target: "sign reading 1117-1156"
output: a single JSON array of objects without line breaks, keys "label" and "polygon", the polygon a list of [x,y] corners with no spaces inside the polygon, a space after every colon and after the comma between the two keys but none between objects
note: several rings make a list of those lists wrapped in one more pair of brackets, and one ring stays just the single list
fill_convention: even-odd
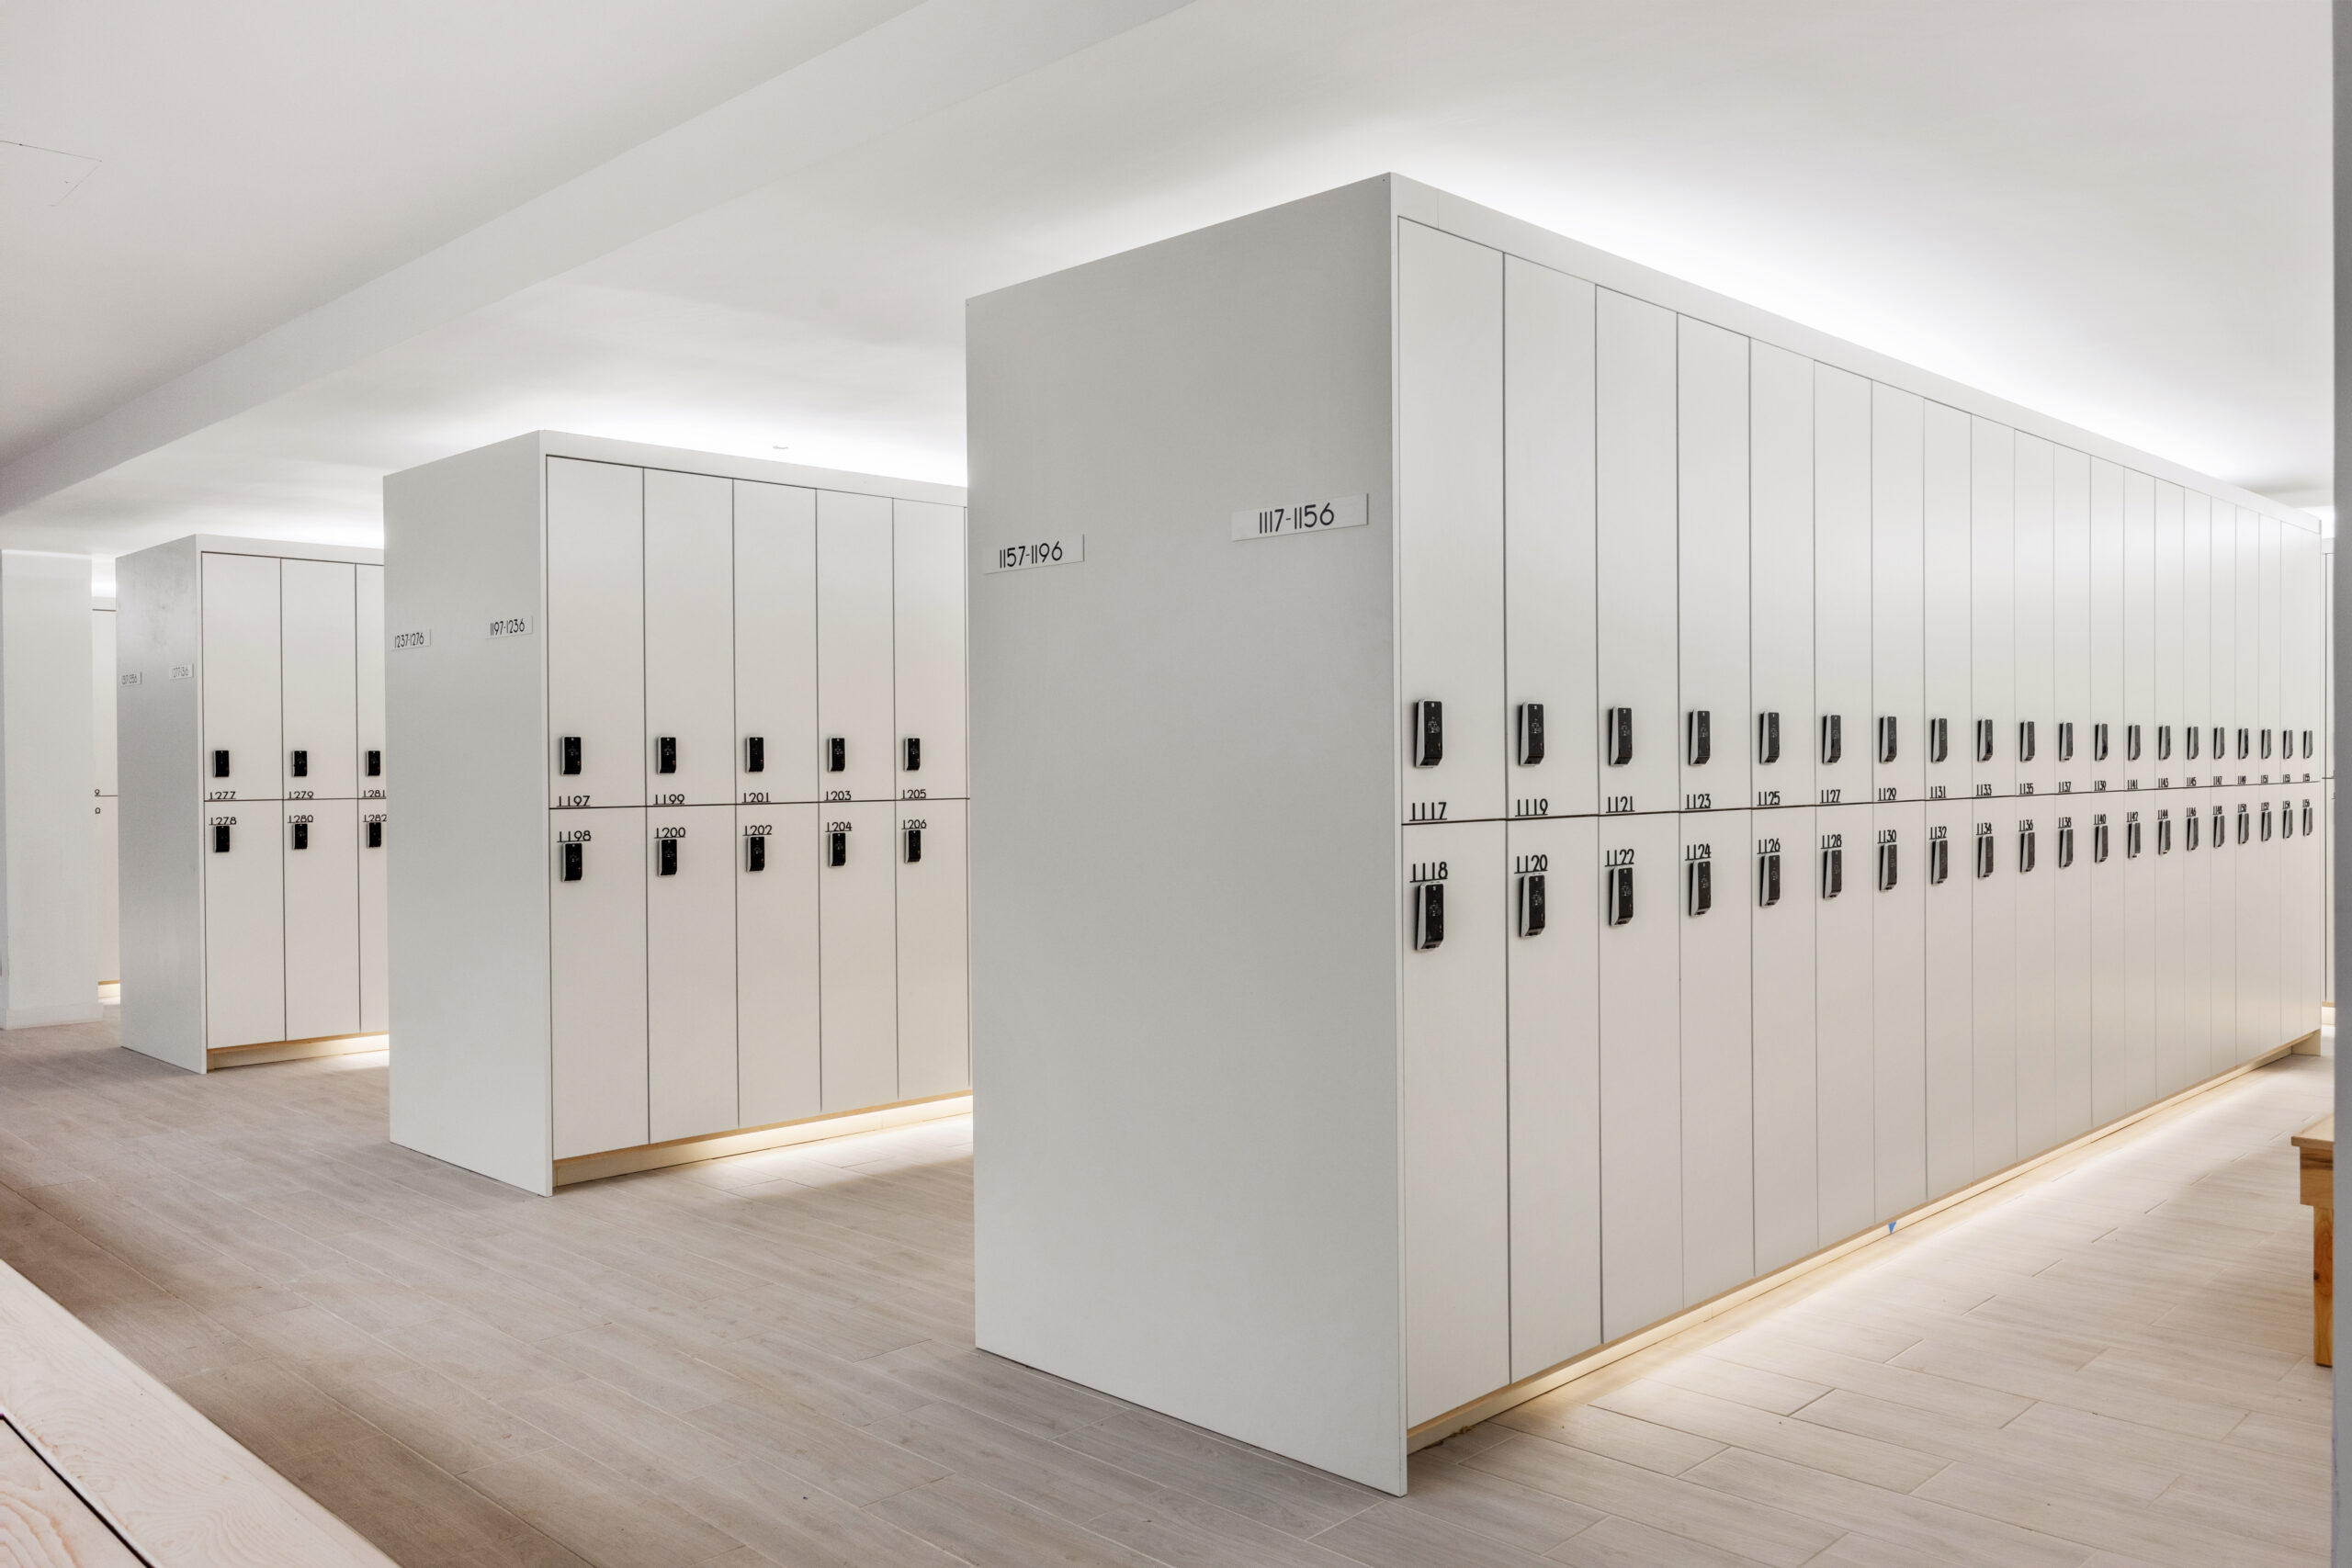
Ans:
[{"label": "sign reading 1117-1156", "polygon": [[1331,499],[1236,512],[1231,514],[1231,537],[1236,540],[1322,532],[1366,525],[1369,521],[1368,496],[1359,494]]}]

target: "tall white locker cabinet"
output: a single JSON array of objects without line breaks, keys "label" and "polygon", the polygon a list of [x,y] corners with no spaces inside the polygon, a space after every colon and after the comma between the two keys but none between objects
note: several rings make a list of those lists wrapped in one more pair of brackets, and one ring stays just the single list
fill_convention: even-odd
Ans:
[{"label": "tall white locker cabinet", "polygon": [[391,1111],[394,1141],[543,1194],[567,1181],[960,1111],[969,1092],[964,521],[961,492],[950,488],[539,432],[389,478],[386,536],[397,565],[379,629],[387,702],[371,718],[404,756],[401,858],[394,878],[390,964],[399,1014]]},{"label": "tall white locker cabinet", "polygon": [[116,605],[110,601],[93,606],[92,631],[95,857],[96,879],[94,900],[96,931],[97,976],[100,985],[119,981],[120,974],[119,868],[119,812],[116,720]]},{"label": "tall white locker cabinet", "polygon": [[[980,1347],[1383,1488],[1403,1489],[1407,1451],[1547,1387],[1678,1312],[1858,1237],[2307,1032],[2317,950],[2282,942],[2290,908],[2316,911],[2296,763],[2316,634],[2297,630],[2304,525],[2259,499],[1390,175],[986,296],[969,306],[974,783],[1019,807],[970,819],[976,1091],[989,1106],[976,1162],[977,1329]],[[2200,793],[2184,739],[2241,624],[2249,714],[2270,703],[2273,760],[2245,780],[2247,845],[2189,850],[2184,825]],[[828,1101],[896,1011],[902,1084],[917,994],[871,989],[836,1013],[828,969],[820,1018],[784,1023]],[[881,656],[824,629],[816,730],[828,768],[862,766],[856,720],[824,714]],[[2219,626],[2196,540],[2252,522],[2245,609]],[[820,865],[820,965],[888,926]],[[852,846],[892,827],[850,787],[815,807]],[[872,591],[850,544],[828,569],[820,497],[816,572],[844,597]],[[2217,1058],[2197,1009],[2226,993],[2232,1054]],[[899,865],[898,944],[905,964],[914,869]],[[2193,961],[2200,931],[2229,971]]]},{"label": "tall white locker cabinet", "polygon": [[388,784],[380,722],[382,663],[363,642],[381,626],[382,567],[376,550],[195,536],[119,558],[114,615],[115,761],[120,785],[120,913],[123,1044],[190,1069],[381,1048],[390,1016],[384,962]]}]

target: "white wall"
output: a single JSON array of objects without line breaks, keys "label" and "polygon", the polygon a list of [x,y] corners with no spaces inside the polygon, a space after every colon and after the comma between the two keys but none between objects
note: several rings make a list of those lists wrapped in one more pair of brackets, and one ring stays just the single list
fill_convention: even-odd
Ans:
[{"label": "white wall", "polygon": [[97,1019],[94,888],[96,847],[91,827],[93,735],[89,559],[82,555],[0,551],[0,1027],[12,1028]]}]

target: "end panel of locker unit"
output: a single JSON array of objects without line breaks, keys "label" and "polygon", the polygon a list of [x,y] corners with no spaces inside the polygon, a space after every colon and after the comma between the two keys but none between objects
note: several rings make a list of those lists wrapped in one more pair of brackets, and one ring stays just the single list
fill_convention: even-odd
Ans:
[{"label": "end panel of locker unit", "polygon": [[[388,649],[384,592],[384,568],[362,563],[355,568],[355,641],[356,720],[352,765],[359,798],[383,799],[390,770],[386,761],[386,660]],[[368,771],[372,755],[375,772]]]},{"label": "end panel of locker unit", "polygon": [[[818,730],[818,657],[815,491],[736,480],[733,588],[735,747],[738,800],[748,805],[816,801],[820,788]],[[751,769],[752,741],[758,744],[758,771]]]},{"label": "end panel of locker unit", "polygon": [[[648,1102],[646,812],[640,807],[549,812],[549,943],[553,1156],[557,1159],[649,1143]],[[622,737],[633,747],[634,730]],[[576,863],[578,875],[564,879]]]},{"label": "end panel of locker unit", "polygon": [[2132,1110],[2128,996],[2129,940],[2123,814],[2120,795],[2083,801],[2075,818],[2075,852],[2078,862],[2088,862],[2090,890],[2092,1125],[2101,1125]]},{"label": "end panel of locker unit", "polygon": [[966,513],[962,507],[899,499],[893,502],[895,695],[898,742],[893,752],[899,799],[961,797],[967,795],[966,588]]},{"label": "end panel of locker unit", "polygon": [[286,1040],[283,858],[280,852],[280,807],[276,802],[216,803],[207,807],[203,865],[204,889],[205,1047],[211,1049]]},{"label": "end panel of locker unit", "polygon": [[967,801],[942,798],[903,803],[898,807],[896,857],[898,1025],[900,1098],[911,1100],[960,1092],[970,1087],[967,853]]},{"label": "end panel of locker unit", "polygon": [[[1682,743],[1678,673],[1676,317],[1672,311],[1602,288],[1596,291],[1596,416],[1597,701],[1601,712],[1599,786],[1604,812],[1658,811],[1676,806]],[[1624,728],[1622,736],[1611,734],[1613,715]]]},{"label": "end panel of locker unit", "polygon": [[1687,317],[1678,317],[1679,733],[1669,739],[1680,755],[1680,806],[1686,809],[1741,807],[1749,800],[1749,523],[1750,434],[1748,338]]},{"label": "end panel of locker unit", "polygon": [[644,708],[640,751],[645,802],[657,807],[712,806],[732,802],[736,767],[733,682],[733,483],[722,478],[654,468],[645,470],[643,501]]},{"label": "end panel of locker unit", "polygon": [[2194,787],[2208,784],[2215,769],[2211,747],[2211,497],[2191,491],[2185,495],[2183,507],[2180,622],[2181,702],[2178,721],[2181,727],[2175,763],[2183,785]]},{"label": "end panel of locker unit", "polygon": [[[1513,818],[1597,814],[1600,716],[1596,703],[1596,563],[1594,523],[1594,288],[1589,283],[1515,257],[1504,258],[1505,615],[1507,792]],[[1531,704],[1542,708],[1545,739],[1541,761],[1526,761],[1517,731]]]},{"label": "end panel of locker unit", "polygon": [[1602,1337],[1611,1339],[1664,1317],[1683,1305],[1679,954],[1680,889],[1678,830],[1673,816],[1601,818],[1598,829],[1600,866],[1586,894],[1602,909],[1599,948]]},{"label": "end panel of locker unit", "polygon": [[2156,536],[2154,482],[2151,477],[2127,468],[2123,473],[2123,727],[2114,739],[2122,753],[2120,770],[2130,789],[2151,787],[2154,776],[2155,581]]},{"label": "end panel of locker unit", "polygon": [[2123,858],[2124,942],[2124,1085],[2120,1092],[2127,1108],[2136,1108],[2154,1100],[2156,1082],[2156,931],[2154,857],[2155,839],[2154,801],[2129,797],[2112,804],[2120,809],[2110,813],[2120,826],[2116,829],[2112,852]]},{"label": "end panel of locker unit", "polygon": [[744,1126],[758,1127],[818,1116],[823,1109],[820,1084],[820,949],[819,875],[826,840],[820,831],[823,807],[813,803],[738,807],[737,815],[735,923],[740,1116]]},{"label": "end panel of locker unit", "polygon": [[282,798],[349,799],[357,793],[357,566],[348,563],[287,558],[280,562],[281,750]]},{"label": "end panel of locker unit", "polygon": [[1974,794],[1972,599],[1971,440],[1970,415],[1932,400],[1925,404],[1923,428],[1923,685],[1926,734],[1922,737],[1927,793],[1929,799],[1963,799]]},{"label": "end panel of locker unit", "polygon": [[1803,893],[1814,899],[1816,931],[1816,1120],[1819,1213],[1822,1241],[1833,1243],[1870,1227],[1876,1219],[1876,1192],[1872,911],[1872,809],[1868,804],[1819,808],[1815,814],[1816,832]]},{"label": "end panel of locker unit", "polygon": [[95,858],[96,884],[93,901],[97,925],[97,971],[100,984],[119,982],[120,976],[119,889],[119,823],[117,797],[98,796],[94,798]]},{"label": "end panel of locker unit", "polygon": [[1767,343],[1750,343],[1751,479],[1750,509],[1750,712],[1744,743],[1751,759],[1751,797],[1758,807],[1810,806],[1815,799],[1814,681],[1814,410],[1812,361]]},{"label": "end panel of locker unit", "polygon": [[1924,799],[1928,735],[1924,726],[1925,592],[1925,404],[1917,395],[1874,383],[1871,389],[1872,722],[1869,740],[1872,761],[1873,801]]},{"label": "end panel of locker unit", "polygon": [[285,1036],[288,1040],[305,1040],[358,1033],[361,1027],[361,953],[358,807],[354,800],[286,801],[280,829],[283,871],[285,984]]},{"label": "end panel of locker unit", "polygon": [[549,804],[559,807],[631,807],[644,804],[644,716],[643,469],[613,464],[549,457],[546,461],[546,654]]},{"label": "end panel of locker unit", "polygon": [[724,806],[648,807],[641,853],[645,861],[648,1122],[650,1141],[656,1143],[731,1130],[744,1123],[739,1112],[735,904],[737,852],[734,809]]},{"label": "end panel of locker unit", "polygon": [[[1973,817],[1971,863],[1972,937],[1973,1177],[1981,1177],[2015,1162],[2018,1149],[2016,964],[2016,886],[2019,876],[2002,852],[2012,815],[2004,802],[1980,804]],[[1987,863],[1990,874],[1979,874]]]},{"label": "end panel of locker unit", "polygon": [[[1971,418],[1972,612],[1972,756],[1975,758],[1973,780],[1977,796],[2005,796],[2016,793],[2016,645],[2015,433],[2009,426],[1980,418]],[[1978,726],[1990,726],[1980,739]]]},{"label": "end panel of locker unit", "polygon": [[1923,1108],[1926,1179],[1928,1190],[1940,1196],[1970,1182],[1974,1168],[1973,1066],[1973,804],[1962,798],[1928,802],[1923,814],[1922,899],[1924,1101]]},{"label": "end panel of locker unit", "polygon": [[2062,1140],[2055,1109],[2058,1105],[2056,1046],[2055,895],[2051,856],[2053,843],[2052,809],[2056,801],[2021,799],[2009,818],[2012,827],[1999,851],[2013,872],[2015,982],[2016,1133],[2018,1157],[2038,1154]]},{"label": "end panel of locker unit", "polygon": [[1915,800],[1874,806],[1868,892],[1871,919],[1876,1217],[1885,1221],[1928,1199],[1926,1148],[1925,877],[1926,806]]},{"label": "end panel of locker unit", "polygon": [[93,735],[94,789],[96,795],[112,797],[118,795],[117,689],[117,610],[111,606],[96,608],[92,612]]},{"label": "end panel of locker unit", "polygon": [[207,800],[272,800],[279,797],[281,761],[280,562],[276,558],[206,552],[201,557],[201,645],[197,673],[202,698],[203,787]]},{"label": "end panel of locker unit", "polygon": [[2056,666],[2054,505],[2054,449],[2048,441],[2019,432],[2016,437],[2014,714],[2008,741],[2018,795],[2042,795],[2052,793],[2058,776],[2054,761]]},{"label": "end panel of locker unit", "polygon": [[1756,1269],[1750,900],[1745,896],[1751,814],[1745,810],[1680,814],[1679,924],[1682,1243],[1682,1292],[1685,1304],[1708,1298],[1755,1277]]},{"label": "end panel of locker unit", "polygon": [[895,723],[891,503],[888,498],[825,491],[817,494],[818,779],[820,798],[828,802],[888,800],[894,794],[891,750]]},{"label": "end panel of locker unit", "polygon": [[[1514,822],[1509,827],[1510,881],[1506,886],[1509,1048],[1510,1380],[1532,1376],[1601,1342],[1599,998],[1600,900],[1586,896],[1600,878],[1597,821],[1589,817]],[[1541,930],[1528,931],[1518,912],[1539,877],[1544,918]]]},{"label": "end panel of locker unit", "polygon": [[2093,636],[2089,458],[2079,451],[2060,446],[2053,451],[2052,530],[2053,700],[2052,734],[2044,739],[2051,750],[2054,788],[2061,793],[2086,794],[2092,786]]},{"label": "end panel of locker unit", "polygon": [[387,803],[380,800],[362,800],[357,807],[357,849],[359,1028],[361,1032],[381,1032],[389,1030],[389,924],[388,875],[390,828]]},{"label": "end panel of locker unit", "polygon": [[1868,803],[1871,782],[1871,382],[1818,362],[1815,367],[1815,717],[1805,738],[1815,752],[1816,800],[1823,805]]},{"label": "end panel of locker unit", "polygon": [[[1408,897],[1400,908],[1407,1424],[1427,1420],[1510,1382],[1510,1359],[1509,1077],[1506,1009],[1508,922],[1505,824],[1461,823],[1408,829],[1402,835]],[[1419,923],[1430,889],[1442,888],[1442,941],[1423,946]]]},{"label": "end panel of locker unit", "polygon": [[820,1083],[822,1111],[832,1113],[892,1103],[900,1099],[897,1043],[897,981],[893,806],[882,802],[827,806],[819,819]]},{"label": "end panel of locker unit", "polygon": [[1754,813],[1744,893],[1751,909],[1755,1235],[1757,1269],[1766,1273],[1816,1250],[1821,1241],[1816,1135],[1816,931],[1811,878],[1815,840],[1815,809],[1799,807]]},{"label": "end panel of locker unit", "polygon": [[2124,471],[2105,459],[2089,459],[2089,560],[2091,705],[2086,725],[2078,732],[2077,744],[2084,756],[2093,791],[2124,788],[2126,682]]},{"label": "end panel of locker unit", "polygon": [[2075,1136],[2093,1126],[2092,1089],[2094,886],[2088,853],[2088,798],[2056,799],[2047,803],[2049,836],[2042,840],[2041,870],[2048,872],[2052,913],[2052,1085],[2046,1123],[2052,1144]]},{"label": "end panel of locker unit", "polygon": [[2178,486],[2161,480],[2155,482],[2153,576],[2153,669],[2149,727],[2143,740],[2144,759],[2155,788],[2164,789],[2183,785],[2187,762],[2183,755],[2184,696],[2184,493]]}]

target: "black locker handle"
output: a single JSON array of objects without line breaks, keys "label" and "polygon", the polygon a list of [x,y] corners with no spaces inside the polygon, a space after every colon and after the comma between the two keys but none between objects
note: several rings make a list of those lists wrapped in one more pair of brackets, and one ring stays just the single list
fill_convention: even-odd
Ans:
[{"label": "black locker handle", "polygon": [[1441,946],[1444,938],[1444,883],[1424,883],[1413,886],[1414,947],[1416,951],[1427,951]]},{"label": "black locker handle", "polygon": [[1979,719],[1976,723],[1976,741],[1975,761],[1980,763],[1990,762],[1994,758],[1995,737],[1994,720],[1988,719]]},{"label": "black locker handle", "polygon": [[2126,821],[2126,852],[2127,859],[2139,857],[2143,850],[2143,825],[2134,813]]},{"label": "black locker handle", "polygon": [[2237,744],[2236,750],[2237,758],[2242,761],[2249,759],[2250,753],[2250,730],[2244,726],[2237,728]]},{"label": "black locker handle", "polygon": [[1843,847],[1825,848],[1821,852],[1821,897],[1825,899],[1835,898],[1842,894]]},{"label": "black locker handle", "polygon": [[1634,716],[1631,707],[1617,706],[1607,709],[1604,716],[1604,760],[1607,765],[1619,766],[1630,764],[1634,755]]},{"label": "black locker handle", "polygon": [[297,851],[305,851],[309,848],[310,824],[298,821],[291,824],[291,837],[290,849]]},{"label": "black locker handle", "polygon": [[1821,760],[1824,766],[1836,765],[1842,759],[1842,715],[1827,714],[1821,717]]},{"label": "black locker handle", "polygon": [[2093,739],[2092,761],[2104,761],[2108,760],[2109,750],[2109,725],[2103,720],[2093,724]]},{"label": "black locker handle", "polygon": [[560,744],[560,771],[562,775],[579,775],[582,772],[582,737],[568,735],[561,738]]},{"label": "black locker handle", "polygon": [[2258,730],[2260,757],[2267,761],[2272,755],[2272,729],[2266,727]]},{"label": "black locker handle", "polygon": [[1527,766],[1539,765],[1545,758],[1544,706],[1541,702],[1528,702],[1518,705],[1516,718],[1518,763]]},{"label": "black locker handle", "polygon": [[1895,889],[1899,881],[1898,845],[1893,841],[1878,844],[1878,889],[1883,892]]},{"label": "black locker handle", "polygon": [[2137,722],[2126,724],[2126,760],[2132,761],[2139,761],[2143,752],[2142,739],[2143,726]]},{"label": "black locker handle", "polygon": [[677,749],[676,739],[672,736],[661,736],[656,739],[656,772],[660,774],[673,774],[677,768]]},{"label": "black locker handle", "polygon": [[2036,720],[2019,720],[2018,728],[2018,761],[2024,762],[2030,762],[2035,760],[2037,750]]},{"label": "black locker handle", "polygon": [[828,832],[827,863],[829,867],[841,867],[846,864],[846,847],[848,836],[846,830],[835,829]]},{"label": "black locker handle", "polygon": [[1888,715],[1878,717],[1878,761],[1881,765],[1895,762],[1898,755],[1898,741],[1897,720],[1895,716]]},{"label": "black locker handle", "polygon": [[217,822],[212,825],[212,852],[229,852],[231,849],[232,838],[231,825],[224,822]]},{"label": "black locker handle", "polygon": [[2036,833],[2030,824],[2020,825],[2018,839],[2018,870],[2021,874],[2032,872],[2036,868],[2037,861]]},{"label": "black locker handle", "polygon": [[758,873],[765,871],[767,836],[747,834],[744,838],[745,855],[744,869],[747,873]]},{"label": "black locker handle", "polygon": [[2200,728],[2194,726],[2186,726],[2183,731],[2183,754],[2185,760],[2193,761],[2199,758]]},{"label": "black locker handle", "polygon": [[2173,838],[2172,824],[2168,811],[2159,811],[2156,820],[2156,852],[2159,856],[2171,853]]},{"label": "black locker handle", "polygon": [[1520,875],[1517,891],[1517,918],[1518,934],[1523,938],[1537,936],[1544,931],[1547,919],[1545,873],[1531,873]]},{"label": "black locker handle", "polygon": [[231,776],[230,751],[225,749],[215,749],[212,753],[212,776],[216,778],[225,778]]},{"label": "black locker handle", "polygon": [[1442,703],[1437,699],[1415,700],[1411,712],[1412,736],[1412,764],[1417,767],[1437,766],[1443,758]]},{"label": "black locker handle", "polygon": [[840,773],[846,770],[846,742],[843,737],[831,737],[827,739],[826,771],[830,773]]},{"label": "black locker handle", "polygon": [[1949,879],[1949,839],[1939,837],[1929,840],[1928,850],[1928,874],[1929,886],[1940,886]]},{"label": "black locker handle", "polygon": [[2093,827],[2093,863],[2103,863],[2109,859],[2109,824],[2102,818],[2096,820]]},{"label": "black locker handle", "polygon": [[1758,856],[1758,906],[1766,908],[1777,906],[1781,895],[1781,856],[1778,851],[1761,852]]},{"label": "black locker handle", "polygon": [[1634,868],[1628,865],[1609,867],[1606,874],[1606,897],[1605,918],[1607,924],[1613,927],[1629,924],[1634,916]]},{"label": "black locker handle", "polygon": [[1686,715],[1686,755],[1688,766],[1704,766],[1711,760],[1711,711],[1706,709],[1692,709]]},{"label": "black locker handle", "polygon": [[309,772],[308,749],[295,749],[290,751],[289,767],[289,774],[293,777],[308,777]]},{"label": "black locker handle", "polygon": [[904,841],[903,857],[906,863],[918,863],[923,859],[923,829],[917,827],[909,827],[904,829]]},{"label": "black locker handle", "polygon": [[383,843],[383,822],[379,820],[370,820],[366,825],[366,847],[371,849],[382,848]]},{"label": "black locker handle", "polygon": [[1993,836],[1989,833],[1981,833],[1976,836],[1975,874],[1978,879],[1990,878],[1996,868],[1996,854]]},{"label": "black locker handle", "polygon": [[1777,763],[1781,756],[1781,716],[1777,710],[1769,710],[1758,714],[1758,757],[1760,766]]},{"label": "black locker handle", "polygon": [[2071,868],[2075,861],[2075,831],[2071,822],[2062,822],[2057,830],[2057,864],[2060,869]]},{"label": "black locker handle", "polygon": [[2075,727],[2073,721],[2059,721],[2057,728],[2057,760],[2062,762],[2071,761],[2075,755]]},{"label": "black locker handle", "polygon": [[584,847],[580,841],[565,841],[560,846],[560,880],[569,883],[582,880],[584,859]]},{"label": "black locker handle", "polygon": [[673,838],[663,838],[657,840],[657,874],[661,876],[674,876],[678,870],[678,840]]},{"label": "black locker handle", "polygon": [[2167,723],[2157,726],[2156,736],[2156,761],[2168,761],[2172,753],[2172,736],[2173,727]]},{"label": "black locker handle", "polygon": [[1949,720],[1939,717],[1928,720],[1928,761],[1932,763],[1942,763],[1949,759]]},{"label": "black locker handle", "polygon": [[1705,859],[1686,861],[1686,905],[1688,913],[1694,917],[1705,915],[1712,909],[1712,861]]},{"label": "black locker handle", "polygon": [[365,775],[368,777],[379,777],[382,773],[382,751],[377,749],[370,749],[365,752]]},{"label": "black locker handle", "polygon": [[755,773],[764,772],[764,738],[761,736],[746,736],[744,739],[744,772]]}]

